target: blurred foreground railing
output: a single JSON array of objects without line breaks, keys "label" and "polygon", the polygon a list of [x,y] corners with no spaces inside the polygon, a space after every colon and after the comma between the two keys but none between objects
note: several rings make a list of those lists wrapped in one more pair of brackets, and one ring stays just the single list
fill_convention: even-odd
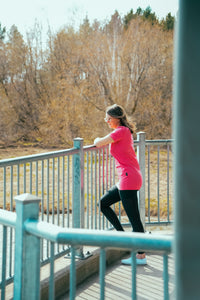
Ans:
[{"label": "blurred foreground railing", "polygon": [[[70,245],[71,253],[70,278],[70,300],[75,299],[76,291],[76,270],[75,255],[77,246],[83,245],[96,246],[100,247],[100,259],[99,266],[100,290],[99,292],[101,300],[105,299],[105,279],[106,259],[105,248],[112,248],[129,249],[132,254],[132,299],[136,299],[137,295],[136,274],[136,254],[137,250],[150,251],[154,253],[158,252],[163,255],[163,291],[163,299],[169,299],[168,282],[169,278],[168,273],[168,255],[172,250],[172,238],[166,237],[146,235],[139,233],[134,234],[129,232],[124,233],[98,230],[78,229],[66,229],[43,221],[39,221],[39,204],[40,200],[35,196],[28,194],[23,194],[15,198],[16,202],[16,213],[0,210],[0,222],[3,226],[4,237],[6,237],[7,231],[7,227],[14,227],[16,231],[15,250],[15,266],[14,289],[14,300],[40,299],[40,248],[41,246],[40,239],[47,239],[51,245],[50,266],[49,289],[49,294],[48,299],[55,299],[54,276],[54,258],[55,244],[65,244]],[[6,264],[4,261],[2,269],[1,300],[6,299],[5,286],[6,288]],[[6,246],[3,250],[3,255],[6,262]]]}]

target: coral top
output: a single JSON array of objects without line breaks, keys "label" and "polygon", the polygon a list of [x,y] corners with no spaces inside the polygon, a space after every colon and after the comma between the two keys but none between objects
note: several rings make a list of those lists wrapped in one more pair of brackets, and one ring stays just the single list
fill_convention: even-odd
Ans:
[{"label": "coral top", "polygon": [[133,143],[133,138],[129,128],[123,126],[119,126],[109,135],[115,142],[111,143],[110,150],[111,155],[115,158],[117,171],[119,179],[119,190],[139,190],[142,185],[142,176],[137,158],[134,150]]}]

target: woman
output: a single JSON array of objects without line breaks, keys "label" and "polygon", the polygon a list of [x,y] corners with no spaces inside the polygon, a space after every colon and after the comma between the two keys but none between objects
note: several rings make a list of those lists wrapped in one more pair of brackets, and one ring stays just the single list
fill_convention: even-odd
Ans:
[{"label": "woman", "polygon": [[[117,216],[110,206],[115,203],[121,201],[131,224],[134,232],[144,232],[144,228],[142,224],[139,212],[138,205],[137,191],[141,188],[142,182],[142,177],[139,165],[133,146],[133,139],[132,135],[134,131],[134,125],[129,122],[127,118],[124,109],[120,106],[115,104],[107,108],[105,121],[107,122],[110,128],[114,130],[109,134],[104,137],[95,139],[94,144],[96,147],[100,147],[104,145],[110,144],[110,152],[115,159],[117,171],[119,179],[119,183],[106,192],[100,200],[101,206],[101,210],[106,217],[116,230],[120,231],[124,231],[124,230]],[[142,265],[146,264],[145,252],[138,252],[136,256],[136,263]],[[122,264],[131,264],[131,258],[122,260]]]}]

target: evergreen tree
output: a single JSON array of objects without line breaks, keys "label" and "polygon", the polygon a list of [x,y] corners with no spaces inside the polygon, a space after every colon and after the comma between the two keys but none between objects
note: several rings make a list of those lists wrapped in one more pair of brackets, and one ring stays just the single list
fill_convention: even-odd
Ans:
[{"label": "evergreen tree", "polygon": [[158,23],[158,20],[155,14],[155,12],[152,12],[151,7],[149,6],[144,10],[140,7],[137,8],[136,13],[133,13],[133,9],[132,8],[128,14],[124,16],[123,24],[124,22],[124,27],[127,29],[132,19],[136,19],[138,17],[142,17],[144,21],[145,20],[148,20],[153,25]]},{"label": "evergreen tree", "polygon": [[143,13],[143,11],[141,7],[138,7],[136,13],[136,15],[141,16]]},{"label": "evergreen tree", "polygon": [[129,13],[126,15],[124,17],[123,24],[124,22],[124,27],[127,29],[130,22],[134,17],[133,10],[132,8]]},{"label": "evergreen tree", "polygon": [[172,13],[168,13],[168,14],[165,19],[162,20],[161,23],[162,26],[164,31],[174,30],[172,29],[174,29],[175,17],[170,14]]},{"label": "evergreen tree", "polygon": [[135,14],[133,11],[133,9],[129,10],[131,11],[127,13],[128,14],[124,16],[123,22],[125,29],[127,29],[131,20],[136,18],[140,16],[142,16],[143,12],[142,8],[140,7],[138,7]]},{"label": "evergreen tree", "polygon": [[155,24],[158,23],[157,17],[156,16],[154,11],[152,14],[152,10],[150,6],[148,6],[143,12],[143,19],[146,20],[150,21],[153,26]]},{"label": "evergreen tree", "polygon": [[0,22],[0,40],[2,40],[3,41],[5,37],[6,29],[4,26],[3,28]]}]

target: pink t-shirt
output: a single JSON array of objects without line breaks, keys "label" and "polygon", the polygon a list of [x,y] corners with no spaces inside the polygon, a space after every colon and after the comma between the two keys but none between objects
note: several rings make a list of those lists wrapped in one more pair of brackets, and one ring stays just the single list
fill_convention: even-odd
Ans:
[{"label": "pink t-shirt", "polygon": [[123,126],[119,126],[109,135],[115,142],[111,143],[110,150],[111,155],[115,158],[117,171],[119,179],[119,190],[139,190],[142,185],[142,176],[137,158],[134,150],[133,143],[133,138],[129,128]]}]

